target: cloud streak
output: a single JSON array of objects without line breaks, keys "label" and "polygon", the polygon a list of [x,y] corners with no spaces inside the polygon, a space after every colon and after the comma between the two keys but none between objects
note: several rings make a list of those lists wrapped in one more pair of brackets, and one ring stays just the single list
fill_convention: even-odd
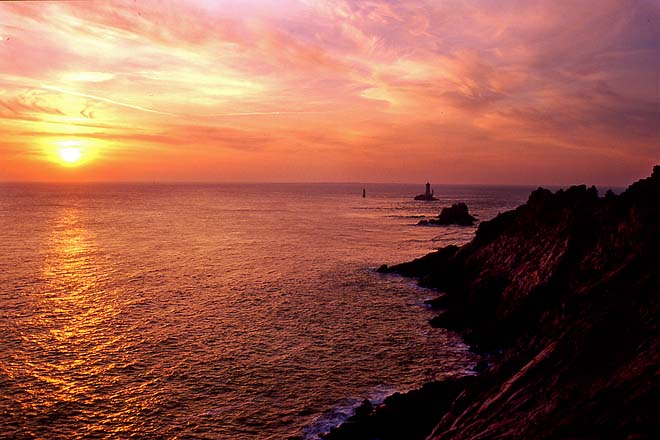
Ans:
[{"label": "cloud streak", "polygon": [[[131,109],[162,115],[173,116],[184,116],[200,118],[226,117],[237,116],[253,116],[276,115],[296,115],[318,113],[326,113],[326,112],[292,111],[267,111],[261,112],[257,111],[251,112],[217,113],[211,114],[190,114],[174,113],[157,110],[127,103],[90,94],[77,92],[50,85],[42,85],[42,89],[79,97],[87,98],[93,100]],[[87,118],[91,118],[88,106],[84,109],[80,113]],[[10,105],[1,103],[0,104],[11,109]],[[62,114],[60,111],[54,110],[49,111]]]},{"label": "cloud streak", "polygon": [[69,90],[54,86],[44,85],[43,84],[42,89],[79,97],[87,98],[101,102],[103,102],[127,108],[146,112],[151,113],[163,115],[176,116],[176,114],[152,109],[135,105],[106,98],[90,94],[82,93]]}]

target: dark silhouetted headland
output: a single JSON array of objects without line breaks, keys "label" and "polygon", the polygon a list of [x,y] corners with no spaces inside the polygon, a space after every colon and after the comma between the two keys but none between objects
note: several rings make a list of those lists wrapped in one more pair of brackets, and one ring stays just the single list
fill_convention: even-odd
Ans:
[{"label": "dark silhouetted headland", "polygon": [[459,331],[474,349],[484,354],[479,376],[428,385],[415,392],[393,396],[375,409],[365,405],[352,421],[331,432],[327,439],[446,439],[651,438],[660,431],[660,379],[660,166],[654,167],[652,176],[632,184],[623,194],[599,197],[595,187],[576,186],[555,193],[540,188],[531,194],[526,204],[480,224],[474,239],[463,247],[449,246],[414,261],[378,270],[418,278],[421,284],[441,290],[441,296],[432,304],[441,310],[431,324]]}]

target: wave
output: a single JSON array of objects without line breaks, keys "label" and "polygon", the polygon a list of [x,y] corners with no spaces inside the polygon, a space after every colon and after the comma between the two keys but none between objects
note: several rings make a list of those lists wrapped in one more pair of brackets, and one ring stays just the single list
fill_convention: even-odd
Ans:
[{"label": "wave", "polygon": [[321,435],[340,425],[353,415],[358,407],[367,399],[373,406],[380,405],[389,396],[400,390],[387,386],[381,386],[371,391],[366,399],[355,398],[345,399],[337,405],[319,416],[301,430],[303,440],[318,440]]}]

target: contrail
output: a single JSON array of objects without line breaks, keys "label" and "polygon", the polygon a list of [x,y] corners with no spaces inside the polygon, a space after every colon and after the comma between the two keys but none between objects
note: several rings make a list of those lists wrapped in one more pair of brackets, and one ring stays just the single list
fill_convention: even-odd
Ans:
[{"label": "contrail", "polygon": [[256,112],[238,112],[228,113],[206,114],[180,114],[161,111],[144,107],[117,101],[111,99],[89,94],[82,93],[69,90],[54,86],[44,85],[41,87],[47,90],[54,91],[75,96],[83,97],[124,107],[157,114],[182,117],[203,117],[201,118],[218,117],[245,116],[272,115],[298,114],[327,113],[325,112],[303,111],[284,111]]},{"label": "contrail", "polygon": [[88,94],[76,92],[58,87],[45,85],[41,88],[48,90],[55,91],[75,96],[83,97],[91,99],[116,105],[134,109],[152,113],[174,116],[181,116],[176,114],[167,112],[160,111],[139,106],[121,102],[110,99]]},{"label": "contrail", "polygon": [[323,113],[327,112],[319,112],[321,111],[316,112],[312,111],[272,111],[270,112],[251,112],[229,113],[208,114],[194,115],[200,117],[212,117],[235,116],[239,116],[262,115],[273,115],[296,114],[302,114]]}]

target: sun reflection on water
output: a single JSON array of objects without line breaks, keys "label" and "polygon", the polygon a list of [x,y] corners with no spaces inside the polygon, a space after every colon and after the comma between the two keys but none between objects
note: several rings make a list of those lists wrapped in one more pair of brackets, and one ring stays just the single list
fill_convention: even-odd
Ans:
[{"label": "sun reflection on water", "polygon": [[[44,288],[30,296],[35,311],[28,320],[29,331],[21,332],[22,345],[29,348],[21,353],[32,353],[32,358],[18,358],[6,368],[6,373],[21,390],[23,395],[18,398],[24,418],[45,417],[67,424],[67,419],[83,424],[84,428],[80,435],[131,429],[131,421],[147,403],[140,401],[140,395],[131,392],[120,372],[134,361],[121,354],[130,346],[124,332],[119,331],[118,318],[122,312],[115,295],[100,285],[110,268],[106,261],[98,261],[99,252],[94,235],[86,226],[77,207],[66,207],[59,210],[44,246],[46,250],[41,272]],[[98,418],[98,408],[113,404],[107,395],[122,400],[121,413],[102,419]],[[105,407],[106,415],[113,414]]]}]

